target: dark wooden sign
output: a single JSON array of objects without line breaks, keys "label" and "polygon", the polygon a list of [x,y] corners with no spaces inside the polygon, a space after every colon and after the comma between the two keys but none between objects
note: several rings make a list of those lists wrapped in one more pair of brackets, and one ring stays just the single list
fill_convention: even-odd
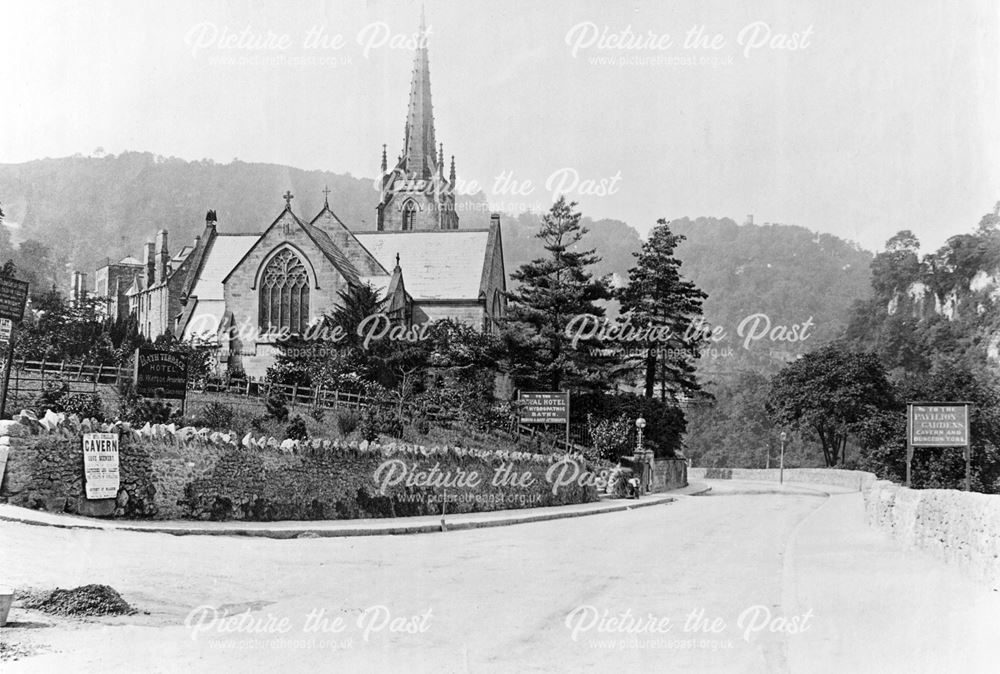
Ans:
[{"label": "dark wooden sign", "polygon": [[0,318],[5,318],[17,323],[22,321],[28,295],[29,282],[7,277],[0,277]]},{"label": "dark wooden sign", "polygon": [[153,397],[185,399],[187,386],[187,358],[185,354],[164,350],[142,347],[136,351],[135,364],[135,388],[138,395],[145,397]]},{"label": "dark wooden sign", "polygon": [[520,423],[538,423],[563,424],[569,422],[569,392],[521,392],[519,396],[520,414]]}]

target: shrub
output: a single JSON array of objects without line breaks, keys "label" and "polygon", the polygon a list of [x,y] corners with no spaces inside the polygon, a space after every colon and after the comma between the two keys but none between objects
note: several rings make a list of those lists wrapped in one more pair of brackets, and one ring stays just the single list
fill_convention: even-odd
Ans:
[{"label": "shrub", "polygon": [[92,418],[103,422],[105,418],[102,401],[98,395],[93,393],[80,393],[65,395],[61,400],[63,411],[67,414],[75,414],[81,418]]},{"label": "shrub", "polygon": [[205,426],[216,429],[227,430],[231,428],[235,415],[235,411],[233,407],[227,404],[220,402],[212,402],[202,407],[202,421]]},{"label": "shrub", "polygon": [[631,422],[623,413],[614,419],[606,419],[596,420],[592,414],[588,414],[587,419],[589,435],[593,448],[592,453],[588,453],[587,458],[593,460],[603,459],[608,461],[615,462],[622,456],[629,453],[631,446]]},{"label": "shrub", "polygon": [[285,432],[286,439],[299,440],[304,440],[308,439],[308,431],[304,419],[299,415],[295,415],[290,421]]},{"label": "shrub", "polygon": [[353,410],[344,410],[337,413],[337,425],[341,437],[346,437],[358,428],[360,419],[358,413]]},{"label": "shrub", "polygon": [[70,394],[70,390],[68,382],[62,381],[56,381],[44,386],[39,398],[38,403],[39,412],[43,415],[46,410],[50,409],[55,412],[60,412],[64,411],[64,398]]},{"label": "shrub", "polygon": [[267,416],[283,423],[288,419],[288,409],[284,394],[278,387],[271,387],[266,397],[265,404]]},{"label": "shrub", "polygon": [[380,435],[386,435],[392,437],[401,437],[403,432],[403,425],[391,408],[382,406],[370,406],[365,409],[361,416],[359,425],[362,438],[370,442],[377,440]]},{"label": "shrub", "polygon": [[309,414],[312,419],[319,423],[322,423],[325,417],[325,409],[319,406],[315,406],[310,409]]}]

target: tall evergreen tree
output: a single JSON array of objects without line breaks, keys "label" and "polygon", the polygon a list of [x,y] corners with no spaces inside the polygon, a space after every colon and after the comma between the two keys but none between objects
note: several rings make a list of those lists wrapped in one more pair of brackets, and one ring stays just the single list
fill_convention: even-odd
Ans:
[{"label": "tall evergreen tree", "polygon": [[701,389],[695,377],[695,361],[704,339],[703,332],[695,327],[702,314],[702,303],[708,296],[691,282],[683,279],[680,270],[681,262],[675,255],[676,246],[686,237],[673,233],[665,219],[660,219],[640,251],[635,254],[638,263],[629,272],[629,282],[617,292],[625,321],[631,329],[642,330],[652,327],[650,338],[639,341],[643,354],[634,364],[644,372],[644,395],[652,398],[659,381],[661,400],[694,393]]},{"label": "tall evergreen tree", "polygon": [[598,357],[593,353],[594,341],[579,342],[575,347],[566,332],[567,324],[581,313],[603,318],[605,310],[596,302],[612,298],[607,278],[595,278],[589,268],[601,259],[593,249],[583,249],[581,243],[588,230],[580,225],[581,214],[575,210],[577,204],[560,197],[543,218],[542,226],[537,235],[549,255],[525,264],[511,274],[511,278],[519,284],[516,290],[507,294],[511,305],[504,331],[515,384],[520,387],[530,386],[558,390],[568,387],[598,387],[605,377]]}]

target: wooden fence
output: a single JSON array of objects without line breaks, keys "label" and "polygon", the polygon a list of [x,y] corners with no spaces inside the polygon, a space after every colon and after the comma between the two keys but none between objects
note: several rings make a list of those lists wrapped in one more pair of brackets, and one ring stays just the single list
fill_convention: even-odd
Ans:
[{"label": "wooden fence", "polygon": [[[64,382],[72,393],[98,393],[104,398],[115,396],[119,384],[132,381],[134,374],[131,368],[110,365],[22,360],[12,363],[10,391],[11,399],[27,405],[33,404],[46,386]],[[329,410],[348,409],[361,410],[372,406],[395,407],[398,403],[353,392],[295,385],[285,385],[250,379],[234,379],[226,380],[208,379],[203,381],[189,382],[188,391],[195,393],[236,396],[262,403],[275,389],[279,390],[289,405],[301,405]],[[456,420],[453,416],[437,410],[427,410],[410,403],[404,403],[404,413],[411,419],[418,415],[424,415],[439,425],[449,426]],[[588,440],[585,427],[571,427],[571,441],[568,446],[562,437],[548,438],[552,444],[565,450],[581,451]],[[494,434],[512,439],[521,436],[535,437],[542,432],[537,426],[521,424],[511,418],[508,431],[498,431]],[[478,433],[472,433],[479,440],[490,436]]]}]

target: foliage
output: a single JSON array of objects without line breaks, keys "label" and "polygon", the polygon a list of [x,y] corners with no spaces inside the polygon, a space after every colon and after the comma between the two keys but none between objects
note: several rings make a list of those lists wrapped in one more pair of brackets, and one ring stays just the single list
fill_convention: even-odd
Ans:
[{"label": "foliage", "polygon": [[338,411],[337,416],[337,426],[341,437],[347,437],[356,430],[360,422],[360,415],[354,410],[347,409]]},{"label": "foliage", "polygon": [[235,416],[235,410],[232,406],[222,402],[217,401],[213,401],[204,406],[201,411],[201,420],[204,426],[215,429],[222,430],[227,430],[232,427]]},{"label": "foliage", "polygon": [[814,433],[820,440],[826,467],[836,466],[842,459],[849,435],[866,418],[880,410],[890,408],[894,403],[893,390],[882,364],[874,353],[852,352],[834,343],[809,354],[783,368],[772,380],[766,408],[774,417],[777,425]]},{"label": "foliage", "polygon": [[636,266],[630,269],[628,283],[615,294],[620,301],[625,323],[638,330],[655,327],[669,334],[669,339],[650,338],[628,345],[638,347],[644,352],[639,358],[633,360],[633,366],[642,372],[645,397],[652,397],[659,381],[661,399],[674,398],[679,395],[687,396],[702,390],[695,378],[695,362],[705,341],[703,332],[694,330],[696,320],[701,317],[703,301],[708,297],[691,282],[682,278],[680,271],[681,262],[675,257],[676,246],[686,238],[672,232],[666,220],[660,219],[636,257]]},{"label": "foliage", "polygon": [[81,418],[86,418],[95,419],[103,422],[105,419],[103,404],[100,397],[96,394],[92,393],[78,393],[74,394],[70,394],[62,398],[61,402],[63,410],[66,414],[75,414]]},{"label": "foliage", "polygon": [[572,395],[571,416],[571,423],[576,424],[593,423],[598,424],[603,420],[615,421],[624,415],[628,424],[623,430],[627,435],[627,446],[634,446],[636,441],[635,420],[639,417],[645,418],[644,445],[653,450],[656,458],[671,458],[681,449],[681,438],[686,428],[685,413],[672,403],[633,394],[622,394],[612,395],[598,392],[576,394]]},{"label": "foliage", "polygon": [[[780,451],[779,429],[775,427],[774,419],[766,407],[770,386],[770,379],[762,373],[755,371],[742,371],[734,378],[714,383],[710,388],[714,401],[687,409],[688,429],[685,439],[685,452],[698,466],[721,467],[763,468],[776,462]],[[793,453],[801,446],[789,442],[786,448],[786,466],[809,465],[808,459]]]},{"label": "foliage", "polygon": [[283,423],[287,420],[289,413],[285,395],[279,386],[272,386],[268,391],[265,400],[266,415],[267,417]]},{"label": "foliage", "polygon": [[296,415],[290,419],[290,420],[285,431],[285,436],[287,439],[298,440],[306,440],[309,436],[305,421],[300,415]]},{"label": "foliage", "polygon": [[633,421],[623,414],[614,419],[606,419],[596,420],[592,414],[588,414],[587,419],[590,444],[594,451],[593,455],[586,457],[592,460],[602,460],[617,462],[622,456],[631,454],[632,446],[630,439]]},{"label": "foliage", "polygon": [[179,406],[175,408],[166,400],[143,398],[136,395],[131,384],[122,386],[124,390],[120,392],[120,401],[118,419],[129,422],[134,426],[140,426],[146,423],[154,424],[165,423],[180,419],[181,411]]},{"label": "foliage", "polygon": [[[1000,391],[995,380],[987,373],[974,371],[960,363],[941,360],[927,373],[908,375],[897,384],[897,405],[873,415],[861,423],[857,431],[860,448],[856,467],[876,473],[879,477],[901,483],[905,481],[906,439],[906,401],[938,400],[970,402],[971,473],[973,490],[989,493],[1000,493]],[[915,448],[912,464],[912,485],[917,488],[964,489],[965,469],[964,452],[958,448]]]},{"label": "foliage", "polygon": [[60,412],[64,410],[63,401],[70,393],[69,383],[65,381],[58,380],[47,382],[43,384],[37,407],[40,414],[44,414],[45,410],[51,410],[55,412]]},{"label": "foliage", "polygon": [[581,250],[587,230],[580,225],[581,214],[575,210],[576,204],[560,197],[543,218],[538,238],[542,240],[547,255],[523,265],[511,274],[511,279],[520,285],[507,295],[511,303],[503,332],[514,382],[520,388],[539,388],[555,391],[568,387],[601,388],[606,376],[599,359],[591,354],[596,343],[590,339],[574,348],[565,330],[570,320],[579,315],[605,316],[605,309],[597,303],[611,298],[609,282],[606,278],[595,278],[590,268],[600,259],[593,249]]},{"label": "foliage", "polygon": [[391,407],[384,405],[373,405],[364,409],[361,415],[359,426],[359,430],[362,438],[370,442],[374,442],[382,435],[394,438],[401,438],[403,433],[403,423]]}]

